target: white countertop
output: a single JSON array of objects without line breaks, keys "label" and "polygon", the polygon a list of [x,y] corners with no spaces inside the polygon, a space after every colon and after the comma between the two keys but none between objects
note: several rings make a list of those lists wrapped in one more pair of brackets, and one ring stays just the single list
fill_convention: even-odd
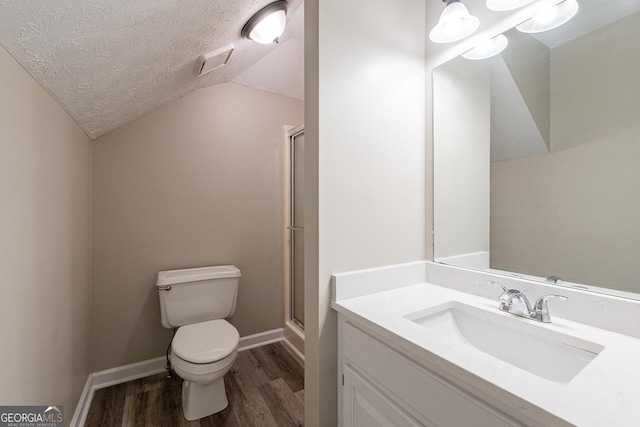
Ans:
[{"label": "white countertop", "polygon": [[[544,324],[498,311],[498,300],[492,300],[452,289],[427,283],[421,283],[335,301],[332,307],[353,321],[371,330],[412,358],[454,380],[513,408],[519,413],[544,425],[564,425],[568,423],[580,426],[640,426],[640,339],[555,317],[551,306],[552,323]],[[605,349],[568,383],[562,384],[544,379],[464,344],[441,340],[435,333],[404,317],[408,314],[449,302],[456,301],[511,317],[520,322],[533,322],[540,327],[601,345]]]}]

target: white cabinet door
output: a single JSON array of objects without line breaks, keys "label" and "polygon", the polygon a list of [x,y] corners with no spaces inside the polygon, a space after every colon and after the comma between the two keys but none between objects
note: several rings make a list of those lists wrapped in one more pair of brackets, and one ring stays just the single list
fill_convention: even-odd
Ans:
[{"label": "white cabinet door", "polygon": [[343,403],[343,427],[415,427],[424,426],[396,404],[355,371],[346,365],[343,372],[344,376]]},{"label": "white cabinet door", "polygon": [[[411,414],[412,424],[403,420],[399,425],[389,420],[387,424],[381,421],[370,425],[379,426],[397,426],[429,425],[441,427],[510,427],[528,425],[518,421],[464,389],[451,383],[423,366],[408,358],[379,340],[373,335],[347,321],[342,323],[341,340],[342,363],[344,367],[345,385],[343,389],[343,419],[356,410],[367,412],[366,405],[357,401],[355,397],[375,402],[370,395],[358,395],[359,389],[347,388],[347,370],[350,369],[369,385],[388,402],[392,402],[402,414]],[[381,413],[389,419],[394,420],[376,403],[368,413],[373,414]],[[342,427],[361,426],[368,424],[344,423]]]}]

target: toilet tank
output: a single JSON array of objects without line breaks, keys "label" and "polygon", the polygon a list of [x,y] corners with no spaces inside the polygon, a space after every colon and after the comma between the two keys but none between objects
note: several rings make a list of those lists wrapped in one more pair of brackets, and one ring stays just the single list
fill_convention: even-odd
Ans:
[{"label": "toilet tank", "polygon": [[235,312],[238,285],[241,274],[239,269],[232,265],[164,271],[159,272],[156,285],[159,293],[162,325],[167,328],[172,328],[205,321],[225,318],[230,316]]}]

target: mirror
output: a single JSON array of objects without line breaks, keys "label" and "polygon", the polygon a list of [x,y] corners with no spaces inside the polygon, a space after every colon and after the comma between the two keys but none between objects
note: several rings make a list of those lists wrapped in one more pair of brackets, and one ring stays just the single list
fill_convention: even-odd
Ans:
[{"label": "mirror", "polygon": [[434,69],[433,77],[434,145],[434,261],[515,275],[549,282],[640,299],[640,77],[640,0],[605,2],[598,0],[578,0],[581,8],[572,20],[558,28],[539,34],[524,34],[514,28],[505,33],[510,43],[502,53],[489,59],[474,61],[458,57]]}]

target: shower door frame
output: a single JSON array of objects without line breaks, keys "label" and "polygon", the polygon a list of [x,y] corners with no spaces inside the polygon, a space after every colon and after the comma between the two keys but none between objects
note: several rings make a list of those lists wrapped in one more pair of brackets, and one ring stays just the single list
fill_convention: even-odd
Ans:
[{"label": "shower door frame", "polygon": [[294,212],[293,197],[295,188],[293,182],[295,171],[292,145],[295,138],[304,135],[304,125],[293,127],[285,128],[284,149],[284,193],[285,197],[284,216],[284,271],[284,299],[285,311],[284,328],[284,336],[299,353],[298,355],[304,359],[304,324],[294,318],[294,305],[295,291],[293,288],[294,266],[292,262],[294,250],[294,233],[302,233],[303,229],[296,228],[292,222],[294,218]]}]

